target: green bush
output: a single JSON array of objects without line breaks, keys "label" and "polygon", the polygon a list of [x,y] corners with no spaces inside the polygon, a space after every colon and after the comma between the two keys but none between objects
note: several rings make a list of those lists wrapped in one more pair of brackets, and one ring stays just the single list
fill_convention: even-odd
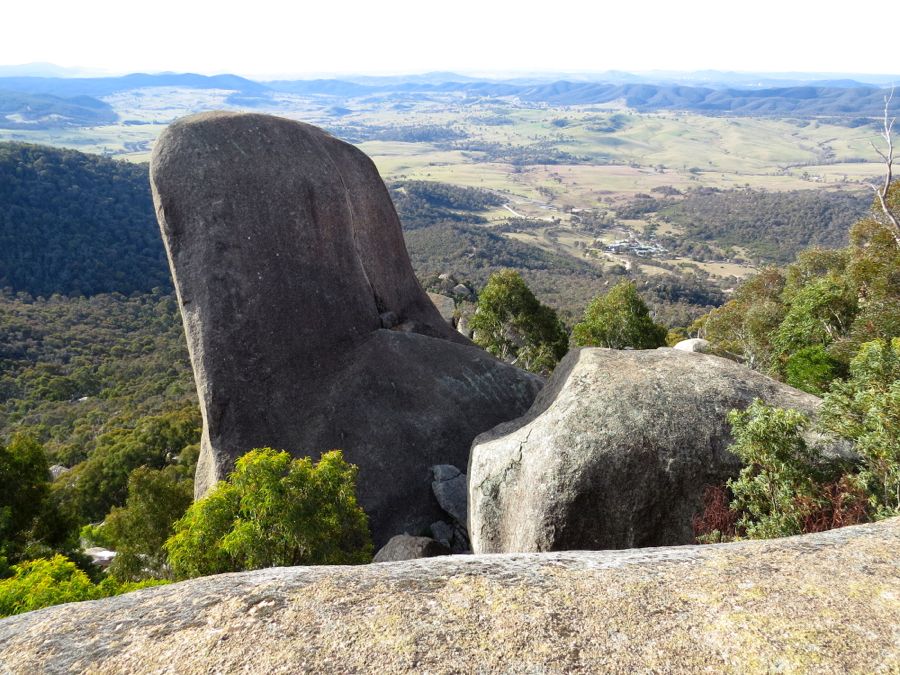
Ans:
[{"label": "green bush", "polygon": [[79,464],[61,478],[56,488],[82,523],[102,520],[113,506],[124,504],[128,491],[128,479],[131,472],[142,465],[159,470],[170,463],[178,461],[178,456],[200,441],[200,421],[198,411],[193,407],[143,418],[132,429],[118,428],[98,438],[98,445],[87,460]]},{"label": "green bush", "polygon": [[785,383],[807,392],[820,396],[827,390],[829,383],[846,373],[846,365],[828,353],[823,345],[815,345],[800,349],[789,357],[785,365]]},{"label": "green bush", "polygon": [[[853,460],[824,460],[819,449],[808,445],[803,434],[813,423],[799,411],[773,408],[756,399],[744,412],[735,410],[728,413],[735,441],[730,448],[745,464],[738,478],[726,484],[732,498],[729,505],[731,516],[722,513],[721,499],[707,499],[704,511],[694,519],[695,531],[700,542],[733,537],[767,538],[804,533],[900,515],[900,337],[889,341],[879,339],[863,344],[850,365],[850,377],[845,381],[835,380],[826,394],[814,430],[834,438],[852,442],[856,455]],[[733,522],[734,526],[726,534],[721,524]]]},{"label": "green bush", "polygon": [[180,467],[172,465],[159,470],[141,467],[131,472],[128,481],[128,496],[124,507],[113,507],[101,530],[102,536],[116,552],[116,556],[109,567],[109,574],[121,581],[138,581],[149,578],[166,578],[170,576],[164,544],[173,533],[175,522],[183,516],[193,500],[193,481],[181,474]]},{"label": "green bush", "polygon": [[32,437],[19,435],[13,438],[7,446],[0,445],[0,554],[16,560],[31,538],[32,532],[49,492],[49,468],[42,446]]},{"label": "green bush", "polygon": [[120,584],[110,577],[97,584],[93,583],[87,575],[65,556],[58,554],[48,559],[44,558],[27,561],[17,565],[12,565],[10,578],[0,580],[0,617],[26,612],[57,604],[97,599],[165,583],[158,580],[150,580],[135,584]]},{"label": "green bush", "polygon": [[879,339],[863,344],[850,365],[849,380],[836,382],[824,399],[821,415],[823,429],[853,442],[861,464],[858,476],[868,494],[873,517],[882,518],[900,514],[900,337],[889,341]]},{"label": "green bush", "polygon": [[44,557],[58,551],[77,558],[78,539],[76,523],[52,490],[47,462],[43,447],[31,435],[17,434],[5,447],[0,443],[0,554],[13,564],[31,558]]},{"label": "green bush", "polygon": [[632,282],[624,281],[616,285],[607,293],[594,299],[586,309],[583,320],[573,328],[573,341],[580,346],[593,346],[617,349],[652,349],[666,345],[667,329],[653,321],[647,307]]},{"label": "green bush", "polygon": [[57,604],[98,598],[97,588],[83,571],[65,557],[58,554],[51,559],[36,559],[12,566],[13,577],[0,581],[0,615],[6,616]]},{"label": "green bush", "polygon": [[809,425],[808,417],[798,411],[773,408],[756,399],[745,411],[732,410],[728,416],[735,442],[728,448],[741,459],[744,466],[738,478],[727,483],[734,497],[730,507],[742,514],[737,526],[751,538],[769,538],[800,534],[811,503],[817,501],[822,477],[816,465],[819,454],[804,441],[803,433]]},{"label": "green bush", "polygon": [[548,374],[568,350],[568,336],[564,326],[552,309],[540,303],[517,272],[510,270],[504,270],[492,274],[479,296],[477,310],[470,323],[476,343],[502,360],[512,363],[532,372]]},{"label": "green bush", "polygon": [[334,450],[323,454],[315,465],[310,458],[292,459],[287,452],[264,448],[249,452],[237,461],[235,471],[202,499],[193,504],[175,526],[175,534],[165,543],[171,568],[177,579],[274,566],[365,563],[371,561],[372,547],[366,515],[357,504],[355,492],[357,468],[345,462],[340,451]]}]

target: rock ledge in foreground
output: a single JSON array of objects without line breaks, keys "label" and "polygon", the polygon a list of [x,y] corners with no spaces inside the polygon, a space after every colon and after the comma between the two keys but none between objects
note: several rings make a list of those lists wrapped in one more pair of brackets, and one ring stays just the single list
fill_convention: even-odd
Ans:
[{"label": "rock ledge in foreground", "polygon": [[895,672],[900,664],[900,565],[900,518],[783,540],[617,551],[458,556],[355,567],[282,568],[204,578],[99,601],[50,608],[0,621],[0,673],[91,671],[97,673],[146,672],[204,672],[292,673],[297,672],[682,672],[753,673],[772,672]]}]

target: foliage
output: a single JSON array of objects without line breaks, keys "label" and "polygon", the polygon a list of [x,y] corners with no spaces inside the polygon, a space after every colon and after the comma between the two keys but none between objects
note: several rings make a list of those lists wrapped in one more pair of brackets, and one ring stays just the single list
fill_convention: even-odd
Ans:
[{"label": "foliage", "polygon": [[846,371],[845,364],[827,352],[824,346],[818,344],[801,348],[789,356],[785,364],[785,382],[791,386],[816,395],[821,396],[833,380],[843,376]]},{"label": "foliage", "polygon": [[[872,218],[867,218],[856,224],[850,231],[851,244],[846,274],[858,296],[858,312],[844,344],[839,346],[843,353],[851,357],[858,345],[878,338],[889,339],[900,335],[900,249],[893,237],[890,228]],[[900,181],[895,181],[891,187],[890,199],[900,202]]]},{"label": "foliage", "polygon": [[0,435],[7,438],[20,431],[32,434],[44,445],[50,463],[72,467],[94,451],[101,436],[119,429],[132,429],[140,418],[196,407],[196,397],[180,315],[174,297],[158,292],[126,298],[117,294],[78,298],[53,297],[36,301],[23,294],[18,297],[0,292]]},{"label": "foliage", "polygon": [[[91,569],[77,554],[80,525],[102,520],[111,507],[125,504],[129,472],[142,466],[160,469],[170,465],[190,474],[196,461],[200,422],[180,318],[174,298],[159,292],[141,296],[100,295],[89,298],[65,298],[57,295],[43,301],[0,292],[0,330],[4,338],[0,346],[0,439],[29,436],[40,442],[47,456],[41,472],[44,498],[28,497],[38,514],[17,513],[11,519],[17,533],[6,547],[11,562],[60,553]],[[73,467],[52,484],[45,466],[52,463]],[[4,485],[25,485],[23,481],[3,481]]]},{"label": "foliage", "polygon": [[[47,461],[42,447],[32,436],[18,434],[6,446],[0,445],[0,558],[15,563],[30,557],[37,557],[62,552],[78,559],[77,522],[52,492]],[[79,564],[86,565],[87,560],[79,559]]]},{"label": "foliage", "polygon": [[15,561],[31,537],[36,521],[40,515],[49,491],[49,469],[43,449],[34,438],[18,435],[5,447],[0,444],[0,555]]},{"label": "foliage", "polygon": [[835,383],[824,399],[821,415],[823,428],[841,437],[853,441],[862,465],[858,477],[869,495],[870,505],[877,519],[900,514],[900,336],[888,342],[880,339],[864,344],[851,362],[849,380]]},{"label": "foliage", "polygon": [[[644,212],[658,211],[660,216],[678,226],[684,233],[677,238],[683,241],[715,242],[720,248],[738,246],[748,250],[756,259],[770,263],[788,263],[803,249],[810,246],[836,248],[846,244],[848,228],[865,213],[869,197],[860,193],[817,190],[775,191],[747,190],[720,190],[704,188],[690,192],[683,200],[643,200],[632,206],[640,206]],[[677,240],[664,239],[663,244],[669,248],[679,249]]]},{"label": "foliage", "polygon": [[[739,287],[731,300],[696,323],[692,328],[719,348],[744,358],[750,367],[780,378],[813,393],[823,393],[829,383],[845,374],[851,360],[862,344],[877,339],[889,340],[900,334],[900,250],[889,229],[873,216],[858,221],[850,230],[850,246],[839,250],[812,249],[804,252],[784,271],[768,268]],[[900,181],[891,186],[891,196],[900,195]]]},{"label": "foliage", "polygon": [[310,458],[292,459],[288,453],[266,448],[248,452],[237,461],[235,471],[202,499],[192,505],[175,526],[175,533],[166,543],[171,568],[177,578],[183,578],[281,565],[348,564],[364,563],[371,560],[372,548],[366,515],[356,503],[355,488],[357,468],[345,462],[339,450],[324,453],[316,465]]},{"label": "foliage", "polygon": [[425,227],[404,230],[404,237],[413,267],[420,278],[446,273],[468,280],[476,287],[486,284],[491,274],[506,269],[512,269],[520,273],[541,301],[573,316],[579,315],[595,291],[602,274],[589,263],[563,254],[549,252],[537,247],[505,237],[487,228],[445,222]]},{"label": "foliage", "polygon": [[57,554],[50,558],[35,559],[12,566],[12,577],[0,580],[0,617],[26,612],[57,604],[97,599],[165,583],[159,580],[150,580],[139,583],[120,584],[110,577],[97,584],[93,583],[87,575],[65,556]]},{"label": "foliage", "polygon": [[371,133],[367,135],[367,140],[394,141],[410,143],[432,143],[444,145],[448,142],[466,138],[466,133],[456,128],[443,125],[412,125],[408,126],[397,126],[378,129],[373,129]]},{"label": "foliage", "polygon": [[723,351],[743,357],[749,367],[763,371],[768,370],[773,358],[772,335],[783,319],[784,308],[780,298],[785,284],[784,274],[776,268],[767,268],[744,283],[734,292],[734,298],[696,322],[692,328],[699,331],[700,336],[708,340]]},{"label": "foliage", "polygon": [[703,510],[692,518],[692,526],[697,543],[718,543],[734,540],[738,535],[737,523],[739,514],[730,507],[730,492],[726,486],[717,486],[713,485],[706,488],[703,495]]},{"label": "foliage", "polygon": [[842,277],[829,276],[822,278],[814,279],[805,284],[793,294],[783,319],[772,337],[772,346],[776,358],[781,362],[791,354],[806,346],[819,345],[824,347],[834,342],[848,331],[857,311],[855,294]]},{"label": "foliage", "polygon": [[115,161],[78,152],[17,143],[0,143],[0,286],[47,297],[51,294],[84,295],[116,291],[124,293],[171,287],[168,268],[151,201],[147,166]]},{"label": "foliage", "polygon": [[751,538],[770,538],[803,533],[803,523],[820,498],[820,485],[825,474],[817,464],[819,453],[807,444],[802,434],[808,427],[809,421],[801,412],[769,407],[757,398],[745,411],[731,411],[728,416],[735,442],[728,448],[741,459],[744,466],[738,478],[727,483],[734,497],[730,508],[742,514],[736,525]]},{"label": "foliage", "polygon": [[618,284],[607,293],[597,298],[586,308],[583,321],[575,325],[573,332],[573,341],[580,346],[596,346],[618,349],[632,348],[637,349],[651,349],[666,345],[667,329],[653,321],[646,305],[632,282],[624,281]]},{"label": "foliage", "polygon": [[94,599],[98,597],[97,588],[82,570],[62,555],[56,555],[49,559],[41,559],[31,560],[12,567],[13,577],[0,581],[0,617],[16,614],[56,604]]},{"label": "foliage", "polygon": [[123,504],[127,496],[129,473],[141,466],[157,469],[179,462],[181,453],[199,442],[200,432],[200,420],[198,412],[193,408],[140,419],[132,429],[116,429],[99,437],[96,448],[88,458],[63,475],[53,489],[63,494],[81,523],[102,520],[111,507]]},{"label": "foliage", "polygon": [[[722,512],[721,490],[705,500],[704,511],[693,520],[699,541],[718,541],[736,537],[764,538],[819,531],[854,523],[900,515],[900,337],[889,342],[879,339],[863,344],[850,365],[849,379],[833,381],[824,399],[816,426],[801,412],[770,407],[757,400],[746,410],[728,413],[735,442],[729,448],[745,463],[739,477],[726,485],[732,496],[728,515]],[[804,432],[811,428],[828,438],[851,441],[857,457],[853,460],[824,460],[819,449],[806,443]]]},{"label": "foliage", "polygon": [[109,569],[109,574],[121,581],[138,581],[148,578],[166,578],[170,577],[164,544],[174,531],[174,525],[184,514],[193,500],[193,480],[182,467],[171,465],[159,470],[141,467],[131,472],[128,479],[128,496],[124,507],[113,507],[102,528],[103,536],[116,551],[116,555]]},{"label": "foliage", "polygon": [[503,200],[492,193],[475,188],[461,187],[439,182],[429,181],[408,180],[391,183],[391,195],[404,229],[414,229],[442,222],[456,222],[482,223],[486,220],[478,214],[491,208],[502,205]]},{"label": "foliage", "polygon": [[568,336],[562,323],[552,309],[540,303],[517,272],[509,270],[493,273],[479,296],[477,310],[470,323],[475,342],[499,358],[537,373],[548,373],[568,350]]}]

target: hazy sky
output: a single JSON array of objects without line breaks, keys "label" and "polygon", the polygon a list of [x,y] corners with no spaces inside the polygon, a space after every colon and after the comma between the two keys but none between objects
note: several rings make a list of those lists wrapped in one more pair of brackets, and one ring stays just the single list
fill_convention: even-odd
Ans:
[{"label": "hazy sky", "polygon": [[200,2],[193,0],[68,0],[64,1],[9,0],[0,13],[4,27],[0,48],[0,65],[47,61],[65,66],[86,66],[115,72],[156,71],[232,72],[252,76],[335,73],[404,73],[446,70],[474,72],[508,71],[704,70],[894,73],[900,71],[900,51],[889,27],[887,38],[874,32],[900,15],[895,2],[837,3],[801,0],[712,1],[644,0],[552,0],[530,1],[464,0],[431,1],[259,0]]}]

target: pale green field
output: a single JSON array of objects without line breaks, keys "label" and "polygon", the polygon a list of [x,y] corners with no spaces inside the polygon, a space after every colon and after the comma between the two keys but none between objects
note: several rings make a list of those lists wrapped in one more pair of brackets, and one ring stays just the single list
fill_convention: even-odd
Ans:
[{"label": "pale green field", "polygon": [[[869,143],[878,137],[869,126],[854,129],[820,122],[741,117],[713,117],[674,112],[639,114],[618,110],[616,105],[530,108],[507,104],[465,104],[452,94],[439,101],[418,101],[409,109],[398,109],[365,98],[344,103],[353,112],[337,119],[328,113],[333,100],[278,93],[265,111],[329,127],[452,126],[468,134],[468,141],[533,148],[541,145],[579,157],[577,164],[527,165],[519,170],[476,151],[443,147],[439,144],[370,141],[359,146],[372,157],[386,179],[401,178],[430,179],[506,192],[511,196],[568,207],[589,208],[668,184],[680,189],[700,185],[724,188],[746,186],[776,190],[858,187],[860,182],[880,176],[881,168]],[[0,140],[18,140],[63,146],[145,162],[153,143],[168,121],[204,109],[242,109],[227,102],[229,91],[176,88],[148,88],[119,93],[106,98],[123,119],[143,124],[47,131],[0,130]],[[623,127],[611,133],[590,128],[607,124],[614,113],[625,120]],[[497,115],[509,118],[515,123],[493,126],[480,123],[483,118]],[[553,120],[566,120],[566,126],[554,126]]]},{"label": "pale green field", "polygon": [[[505,197],[509,208],[498,208],[486,214],[491,221],[507,220],[515,213],[529,218],[556,221],[557,236],[548,238],[546,229],[508,235],[546,249],[568,254],[600,266],[621,262],[613,256],[584,253],[593,239],[570,224],[571,209],[612,209],[636,195],[665,185],[684,190],[700,186],[723,188],[749,187],[774,191],[808,189],[862,189],[864,183],[883,177],[883,168],[870,144],[879,138],[872,127],[849,128],[820,121],[741,117],[714,117],[675,112],[636,114],[619,104],[567,107],[527,107],[508,102],[473,104],[454,95],[396,106],[370,97],[340,103],[352,112],[336,118],[330,110],[336,101],[322,97],[279,94],[257,112],[267,112],[354,134],[392,127],[452,127],[467,134],[464,141],[444,143],[369,141],[358,144],[373,160],[384,178],[430,180],[491,190]],[[45,131],[0,130],[0,139],[49,144],[141,162],[147,161],[155,139],[170,121],[201,110],[243,108],[228,102],[229,91],[176,88],[146,88],[106,97],[121,118],[138,124]],[[530,152],[560,151],[573,156],[556,164],[515,166],[502,158],[511,147]],[[753,268],[722,263],[705,263],[698,266],[716,277],[744,276]],[[500,115],[513,123],[488,126],[483,119]],[[648,273],[666,273],[649,261],[639,262]],[[647,222],[637,221],[624,225],[641,232]],[[661,233],[678,233],[664,223],[656,223]],[[622,123],[615,131],[603,131],[615,118]]]}]

